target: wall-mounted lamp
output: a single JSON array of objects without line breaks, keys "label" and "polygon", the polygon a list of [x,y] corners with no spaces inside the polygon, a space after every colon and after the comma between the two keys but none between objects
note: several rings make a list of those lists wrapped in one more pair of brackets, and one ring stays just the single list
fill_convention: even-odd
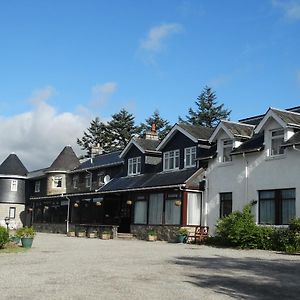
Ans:
[{"label": "wall-mounted lamp", "polygon": [[33,210],[34,209],[30,207],[29,209],[28,207],[28,211],[30,214]]},{"label": "wall-mounted lamp", "polygon": [[74,203],[74,207],[77,208],[79,207],[79,204],[78,203]]},{"label": "wall-mounted lamp", "polygon": [[99,201],[97,201],[96,204],[96,206],[101,206],[103,204]]},{"label": "wall-mounted lamp", "polygon": [[176,206],[181,206],[182,204],[181,200],[176,200],[175,203]]},{"label": "wall-mounted lamp", "polygon": [[128,205],[132,205],[132,200],[127,200],[126,203]]}]

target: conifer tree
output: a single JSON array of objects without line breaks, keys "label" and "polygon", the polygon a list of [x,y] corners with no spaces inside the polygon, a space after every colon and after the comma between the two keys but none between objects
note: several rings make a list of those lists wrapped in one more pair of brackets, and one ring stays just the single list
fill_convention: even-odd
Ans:
[{"label": "conifer tree", "polygon": [[224,104],[217,105],[217,98],[215,93],[209,86],[205,86],[201,94],[197,97],[197,101],[195,101],[196,107],[196,111],[189,107],[188,114],[185,121],[180,116],[178,121],[194,125],[200,125],[213,128],[213,127],[217,126],[218,122],[222,119],[229,119],[231,111],[224,108]]},{"label": "conifer tree", "polygon": [[171,128],[172,128],[167,120],[162,118],[160,115],[158,110],[155,110],[153,114],[148,118],[145,121],[145,123],[141,123],[139,128],[140,134],[140,135],[144,135],[145,133],[146,132],[151,130],[151,128],[152,124],[155,124],[156,130],[158,133],[160,139],[162,139],[167,135]]}]

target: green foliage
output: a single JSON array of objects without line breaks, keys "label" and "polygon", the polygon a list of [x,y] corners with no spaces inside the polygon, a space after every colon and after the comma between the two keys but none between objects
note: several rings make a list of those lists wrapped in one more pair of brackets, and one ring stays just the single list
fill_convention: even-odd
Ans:
[{"label": "green foliage", "polygon": [[148,235],[153,236],[157,236],[157,232],[154,230],[149,230],[148,233]]},{"label": "green foliage", "polygon": [[6,229],[6,228],[0,226],[0,249],[4,248],[4,247],[9,241],[9,235]]},{"label": "green foliage", "polygon": [[187,236],[188,234],[188,230],[185,228],[180,228],[177,233],[179,234],[177,235],[183,235]]},{"label": "green foliage", "polygon": [[290,220],[289,225],[289,230],[291,230],[291,231],[296,233],[296,232],[300,233],[300,218],[294,218]]},{"label": "green foliage", "polygon": [[18,228],[16,231],[16,236],[22,238],[34,238],[34,237],[36,233],[34,229],[32,228],[34,227],[25,227],[23,228]]},{"label": "green foliage", "polygon": [[230,115],[231,111],[224,108],[224,104],[217,105],[217,98],[215,93],[209,86],[205,86],[201,94],[197,97],[197,101],[195,101],[196,107],[196,111],[189,107],[188,114],[185,121],[179,117],[179,122],[183,122],[188,123],[194,125],[200,125],[213,128],[217,126],[218,122],[222,119],[228,119]]},{"label": "green foliage", "polygon": [[150,117],[145,120],[145,123],[141,123],[139,129],[141,137],[142,136],[148,131],[152,130],[151,129],[152,124],[155,124],[156,130],[161,140],[166,136],[171,129],[172,127],[167,120],[162,118],[160,115],[158,110],[155,110],[153,114]]}]

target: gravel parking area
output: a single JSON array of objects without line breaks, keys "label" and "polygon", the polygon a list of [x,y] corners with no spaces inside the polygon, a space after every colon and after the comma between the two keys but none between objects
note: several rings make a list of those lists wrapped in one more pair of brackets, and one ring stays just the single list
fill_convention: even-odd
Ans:
[{"label": "gravel parking area", "polygon": [[0,254],[0,299],[134,299],[176,299],[180,300],[207,299],[300,299],[300,256],[294,255],[286,255],[274,252],[252,250],[248,251],[242,251],[230,249],[219,249],[205,246],[176,244],[161,242],[155,242],[115,240],[104,241],[99,239],[71,238],[61,235],[39,233],[34,241],[33,248],[25,253],[7,254]]}]

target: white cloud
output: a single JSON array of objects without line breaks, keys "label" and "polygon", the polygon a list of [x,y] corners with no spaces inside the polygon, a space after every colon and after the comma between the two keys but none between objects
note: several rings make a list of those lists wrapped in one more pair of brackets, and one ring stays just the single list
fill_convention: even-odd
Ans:
[{"label": "white cloud", "polygon": [[92,87],[92,95],[91,104],[94,106],[101,106],[105,104],[107,104],[106,103],[114,92],[115,92],[117,88],[117,84],[114,82],[107,82],[103,84],[99,84]]},{"label": "white cloud", "polygon": [[294,20],[300,20],[300,1],[298,0],[293,0],[289,1],[285,0],[284,1],[280,0],[272,0],[272,2],[273,6],[279,8],[283,11],[284,15],[287,19]]},{"label": "white cloud", "polygon": [[160,52],[164,47],[164,43],[167,38],[173,34],[178,33],[182,31],[182,27],[180,24],[176,23],[167,23],[151,28],[145,40],[141,41],[140,48],[145,50],[148,51],[156,53]]},{"label": "white cloud", "polygon": [[32,104],[32,110],[10,117],[0,116],[0,138],[1,142],[0,153],[0,161],[2,162],[11,152],[15,152],[29,170],[46,167],[50,165],[65,145],[71,145],[76,153],[79,154],[80,150],[76,143],[76,138],[82,136],[84,131],[89,126],[90,119],[81,115],[68,112],[59,113],[54,107],[46,103],[46,100],[50,98],[56,92],[51,86],[46,88],[34,91],[32,97],[29,99]]}]

